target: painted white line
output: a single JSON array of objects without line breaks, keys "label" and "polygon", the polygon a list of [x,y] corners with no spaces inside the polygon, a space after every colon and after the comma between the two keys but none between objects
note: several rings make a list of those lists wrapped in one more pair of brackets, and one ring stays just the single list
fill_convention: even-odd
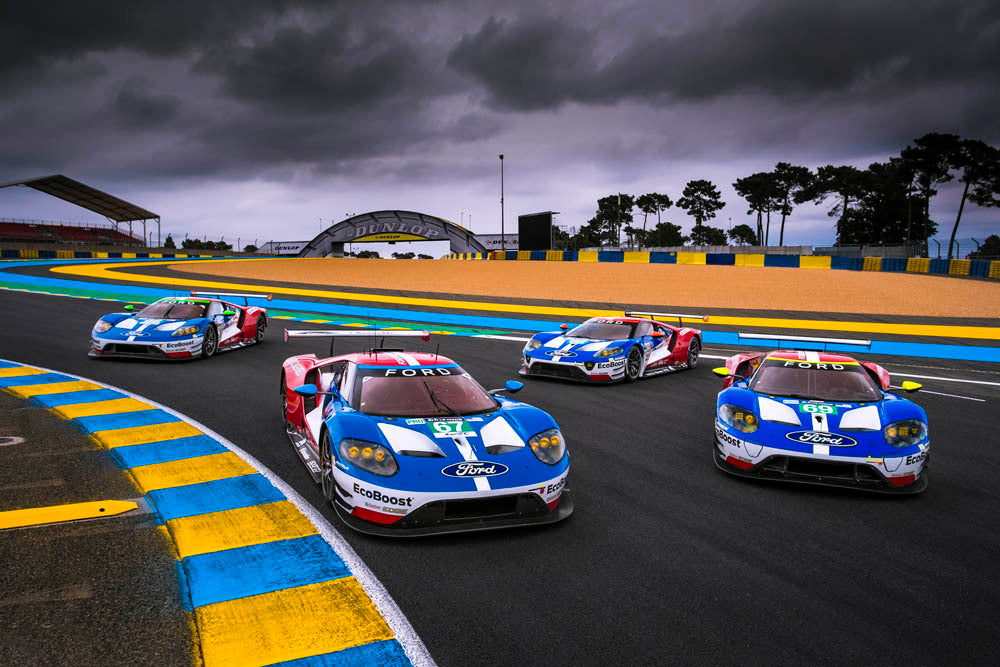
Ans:
[{"label": "painted white line", "polygon": [[[961,399],[974,401],[981,402],[986,402],[986,400],[978,398],[964,396],[945,393],[932,391],[924,389],[920,389],[920,393],[924,393],[937,395]],[[897,389],[901,389],[901,387],[892,386],[892,388]]]},{"label": "painted white line", "polygon": [[512,341],[523,342],[527,342],[531,338],[524,338],[511,336],[497,335],[474,335],[470,337],[481,338],[499,340]]},{"label": "painted white line", "polygon": [[21,364],[95,383],[152,405],[190,424],[218,442],[244,460],[266,478],[311,521],[321,535],[347,565],[367,593],[401,645],[410,661],[417,667],[435,667],[436,664],[410,623],[389,593],[337,530],[307,501],[279,477],[255,458],[224,437],[197,421],[166,406],[122,388],[88,378],[23,362],[1,359],[12,363]]}]

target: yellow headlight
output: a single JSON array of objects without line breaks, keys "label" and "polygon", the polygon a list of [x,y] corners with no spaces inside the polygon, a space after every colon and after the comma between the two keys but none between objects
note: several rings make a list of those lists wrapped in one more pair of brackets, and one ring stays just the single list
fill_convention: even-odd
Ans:
[{"label": "yellow headlight", "polygon": [[753,425],[755,422],[755,416],[751,413],[747,413],[744,418],[745,423],[749,425]]},{"label": "yellow headlight", "polygon": [[348,449],[348,453],[351,458],[355,458],[358,456],[360,449],[356,446],[352,446]]},{"label": "yellow headlight", "polygon": [[373,453],[373,449],[370,447],[365,447],[362,451],[362,457],[366,459],[368,459],[372,457]]},{"label": "yellow headlight", "polygon": [[382,462],[385,458],[385,452],[380,449],[375,452],[375,453],[374,457],[377,462]]},{"label": "yellow headlight", "polygon": [[895,438],[897,435],[897,431],[896,427],[891,426],[886,429],[886,435],[890,438]]},{"label": "yellow headlight", "polygon": [[549,447],[550,443],[549,438],[545,437],[544,437],[539,440],[539,446],[543,448],[545,448]]}]

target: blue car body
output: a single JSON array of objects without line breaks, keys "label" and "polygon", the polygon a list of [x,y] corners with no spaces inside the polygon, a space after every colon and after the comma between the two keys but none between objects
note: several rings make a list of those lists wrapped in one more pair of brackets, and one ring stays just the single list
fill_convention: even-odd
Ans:
[{"label": "blue car body", "polygon": [[[926,469],[930,448],[926,413],[919,405],[888,390],[888,374],[874,364],[863,364],[843,355],[780,351],[756,359],[749,355],[739,355],[731,359],[725,370],[748,374],[750,379],[738,378],[718,395],[716,406],[714,460],[723,471],[744,476],[865,489],[893,493],[913,493],[925,490],[927,483]],[[821,366],[842,368],[841,372],[865,373],[874,386],[872,400],[852,401],[783,396],[754,390],[754,377],[769,365],[793,364],[802,369],[815,368],[814,374],[825,371]],[[912,430],[914,436],[890,445],[889,435]],[[823,390],[821,380],[818,385],[820,396]]]}]

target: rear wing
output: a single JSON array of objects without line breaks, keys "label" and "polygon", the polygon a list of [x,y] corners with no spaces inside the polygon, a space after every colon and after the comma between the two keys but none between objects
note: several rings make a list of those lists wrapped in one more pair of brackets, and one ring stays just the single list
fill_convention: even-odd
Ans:
[{"label": "rear wing", "polygon": [[685,319],[690,320],[700,320],[704,322],[709,322],[709,315],[703,315],[688,314],[668,313],[646,312],[638,311],[625,311],[625,317],[647,317],[650,319],[658,318],[677,319],[680,325]]},{"label": "rear wing", "polygon": [[273,298],[273,294],[256,294],[236,293],[214,292],[209,292],[191,291],[191,296],[214,297],[234,297],[243,298],[246,306],[249,306],[249,299],[253,298],[265,299],[270,302]]},{"label": "rear wing", "polygon": [[286,329],[284,335],[286,343],[289,338],[310,338],[314,337],[321,338],[328,337],[332,338],[341,337],[420,337],[426,342],[430,337],[430,333],[425,330],[305,330],[290,330]]},{"label": "rear wing", "polygon": [[761,334],[745,333],[739,332],[738,335],[739,340],[759,340],[778,341],[780,347],[780,342],[803,342],[821,344],[823,345],[823,351],[827,351],[827,345],[831,344],[842,345],[850,345],[871,348],[871,340],[859,339],[849,339],[799,336],[775,334]]},{"label": "rear wing", "polygon": [[333,356],[334,344],[337,338],[346,337],[383,337],[400,337],[419,337],[425,342],[430,341],[430,333],[425,330],[380,330],[376,329],[362,330],[293,330],[285,329],[284,339],[286,343],[291,338],[330,338],[329,356]]}]

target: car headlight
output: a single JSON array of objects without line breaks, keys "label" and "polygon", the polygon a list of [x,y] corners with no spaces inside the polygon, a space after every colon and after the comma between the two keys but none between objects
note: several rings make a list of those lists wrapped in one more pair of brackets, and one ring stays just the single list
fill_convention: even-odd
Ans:
[{"label": "car headlight", "polygon": [[595,355],[595,357],[603,358],[610,357],[620,354],[622,354],[624,350],[623,347],[617,346],[619,347],[611,347],[605,348],[599,351]]},{"label": "car headlight", "polygon": [[529,439],[528,444],[532,451],[539,460],[546,464],[553,465],[559,462],[565,455],[565,443],[562,435],[558,428],[554,428],[542,432]]},{"label": "car headlight", "polygon": [[757,416],[750,410],[730,404],[723,404],[718,411],[718,418],[724,423],[740,431],[747,433],[755,432],[759,427]]},{"label": "car headlight", "polygon": [[398,466],[390,450],[378,444],[366,441],[349,438],[345,438],[340,443],[339,449],[341,457],[355,466],[372,473],[383,476],[390,476],[398,472]]},{"label": "car headlight", "polygon": [[171,334],[173,337],[177,337],[190,335],[197,334],[200,328],[199,326],[186,326],[184,327],[180,327]]},{"label": "car headlight", "polygon": [[525,346],[524,350],[529,351],[534,350],[541,347],[542,343],[533,337],[532,337]]},{"label": "car headlight", "polygon": [[884,433],[885,441],[891,446],[900,448],[917,444],[928,438],[928,429],[927,424],[917,419],[897,421],[884,427]]},{"label": "car headlight", "polygon": [[111,323],[102,319],[98,320],[94,327],[94,333],[102,333],[107,331],[113,327]]}]

